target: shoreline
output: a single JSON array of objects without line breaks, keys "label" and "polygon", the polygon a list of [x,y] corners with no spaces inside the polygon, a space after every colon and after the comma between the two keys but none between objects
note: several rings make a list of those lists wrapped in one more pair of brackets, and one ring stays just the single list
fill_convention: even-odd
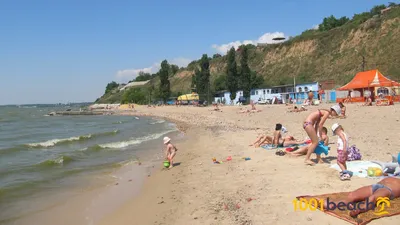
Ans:
[{"label": "shoreline", "polygon": [[[55,191],[49,194],[48,198],[35,198],[27,207],[31,207],[35,210],[31,213],[18,215],[9,223],[14,224],[53,224],[56,222],[61,225],[78,224],[95,224],[102,219],[102,216],[114,211],[128,199],[134,198],[139,193],[143,186],[144,181],[156,170],[157,165],[161,165],[160,153],[157,148],[161,142],[162,137],[158,137],[137,147],[126,149],[136,156],[136,160],[125,161],[121,161],[119,167],[109,166],[111,167],[100,172],[92,172],[73,178],[68,178],[72,184],[59,192]],[[169,127],[168,135],[175,136],[179,139],[180,132],[177,125],[165,119],[165,126]],[[159,119],[154,117],[141,118],[145,121],[149,119],[157,121]],[[119,193],[127,193],[122,195]],[[155,130],[156,134],[159,131]]]},{"label": "shoreline", "polygon": [[[335,163],[336,148],[333,146],[326,163],[312,167],[304,166],[304,158],[279,157],[272,151],[247,146],[261,133],[271,134],[275,123],[279,122],[289,129],[289,134],[301,139],[307,135],[301,128],[302,121],[310,112],[294,113],[286,113],[286,106],[257,106],[263,112],[251,114],[238,114],[239,107],[231,106],[221,107],[222,112],[211,111],[209,106],[205,108],[168,106],[148,109],[144,106],[136,108],[136,112],[122,112],[134,116],[151,116],[173,121],[183,129],[187,138],[177,145],[178,149],[176,160],[180,165],[168,170],[159,170],[146,180],[142,190],[137,197],[130,199],[122,206],[104,218],[99,225],[151,224],[303,224],[347,224],[346,222],[320,212],[294,212],[292,202],[296,196],[308,194],[319,194],[353,190],[361,186],[376,183],[376,179],[370,179],[354,177],[350,182],[343,182],[338,179],[337,172],[328,166]],[[327,128],[334,122],[340,122],[351,135],[351,142],[361,149],[363,160],[388,160],[388,156],[380,152],[385,152],[395,154],[400,143],[396,137],[400,130],[400,126],[393,127],[393,121],[399,122],[400,116],[396,112],[400,111],[399,104],[392,107],[359,107],[355,105],[348,105],[348,119],[333,119],[326,122]],[[393,131],[384,135],[392,142],[383,145],[376,141],[376,126],[380,129]],[[397,224],[397,216],[372,221],[371,224]],[[213,164],[211,159],[223,160],[230,155],[234,160],[221,164]],[[374,119],[365,123],[365,113],[373,115]],[[317,107],[310,107],[309,110],[330,107],[324,104]],[[251,157],[249,161],[242,160],[242,157]],[[335,141],[330,133],[331,140]]]}]

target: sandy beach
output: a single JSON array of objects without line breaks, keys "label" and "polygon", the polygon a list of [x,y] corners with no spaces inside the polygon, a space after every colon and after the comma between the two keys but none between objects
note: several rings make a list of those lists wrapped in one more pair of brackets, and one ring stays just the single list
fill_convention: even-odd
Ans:
[{"label": "sandy beach", "polygon": [[[311,112],[287,113],[288,107],[283,105],[256,106],[263,112],[247,114],[238,114],[241,107],[235,106],[221,106],[222,112],[212,111],[211,107],[202,108],[187,106],[168,106],[153,108],[142,106],[136,107],[136,112],[120,112],[124,114],[162,117],[177,123],[180,128],[185,131],[186,139],[177,143],[178,151],[175,161],[178,165],[170,170],[159,169],[147,178],[139,195],[128,200],[121,207],[106,215],[99,225],[149,224],[281,224],[350,224],[344,221],[319,211],[294,211],[293,200],[300,195],[313,195],[347,191],[351,191],[362,186],[377,183],[376,179],[354,177],[349,181],[340,181],[336,170],[331,169],[328,165],[336,163],[336,146],[331,144],[331,150],[324,163],[312,167],[304,165],[304,157],[294,158],[287,156],[277,156],[274,151],[249,146],[261,132],[271,136],[276,123],[281,123],[289,130],[288,134],[302,140],[308,136],[301,127],[305,117]],[[385,107],[362,107],[356,104],[347,104],[347,119],[330,119],[324,124],[328,129],[331,142],[337,142],[330,130],[332,124],[339,121],[350,137],[350,143],[356,145],[361,151],[364,160],[375,160],[390,161],[389,154],[398,154],[400,143],[398,136],[400,129],[400,105]],[[400,217],[394,216],[373,221],[369,224],[398,224]],[[225,160],[228,156],[232,156],[233,160],[222,164],[213,164],[212,159]],[[309,111],[321,108],[330,108],[331,104],[309,107]],[[241,157],[251,157],[247,162]]]}]

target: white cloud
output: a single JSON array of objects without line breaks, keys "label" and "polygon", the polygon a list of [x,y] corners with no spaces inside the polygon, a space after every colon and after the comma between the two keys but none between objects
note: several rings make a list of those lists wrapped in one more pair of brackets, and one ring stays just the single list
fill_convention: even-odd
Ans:
[{"label": "white cloud", "polygon": [[167,61],[171,64],[174,64],[180,67],[186,67],[189,63],[193,61],[193,60],[187,58],[179,57],[180,58],[175,58],[170,61]]},{"label": "white cloud", "polygon": [[260,43],[270,44],[283,42],[285,40],[280,41],[276,41],[272,40],[273,38],[282,37],[286,37],[284,33],[280,32],[274,32],[272,33],[266,33],[261,36],[256,40],[252,40],[236,41],[225,44],[219,45],[216,44],[212,45],[212,48],[216,49],[219,53],[226,54],[228,50],[232,47],[234,47],[236,50],[240,45],[244,45],[251,44],[256,45]]},{"label": "white cloud", "polygon": [[318,30],[319,29],[319,25],[315,25],[310,29],[314,30]]},{"label": "white cloud", "polygon": [[[122,83],[127,82],[134,79],[138,76],[139,72],[143,71],[145,73],[150,73],[150,74],[158,72],[160,68],[161,61],[159,62],[153,63],[151,66],[143,68],[137,69],[129,69],[121,70],[117,71],[116,76],[117,81]],[[186,58],[180,57],[169,60],[168,59],[169,64],[174,64],[180,67],[186,67],[192,60]]]}]

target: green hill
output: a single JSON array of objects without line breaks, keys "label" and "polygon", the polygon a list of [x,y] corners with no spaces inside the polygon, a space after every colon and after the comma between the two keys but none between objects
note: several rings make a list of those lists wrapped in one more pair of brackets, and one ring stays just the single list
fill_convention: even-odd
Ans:
[{"label": "green hill", "polygon": [[[382,7],[377,6],[369,12],[354,15],[351,20],[344,18],[336,20],[333,16],[325,18],[318,30],[308,30],[299,35],[279,44],[251,46],[249,50],[249,67],[264,78],[264,86],[288,84],[293,82],[293,77],[296,76],[296,82],[320,81],[333,79],[337,85],[346,84],[358,72],[362,70],[362,56],[365,56],[365,70],[378,68],[384,75],[396,80],[400,80],[400,6],[395,6],[381,14]],[[182,68],[170,78],[172,94],[190,92],[191,79],[198,62],[193,60],[186,68]],[[212,58],[210,62],[211,79],[212,85],[218,76],[226,75],[226,56]],[[100,98],[97,102],[119,102],[123,94],[115,91]],[[158,78],[154,77],[150,82],[157,90]]]}]

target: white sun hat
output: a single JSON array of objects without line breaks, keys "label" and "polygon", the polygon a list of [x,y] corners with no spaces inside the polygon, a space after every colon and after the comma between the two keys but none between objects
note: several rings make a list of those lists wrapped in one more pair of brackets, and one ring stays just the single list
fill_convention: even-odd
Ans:
[{"label": "white sun hat", "polygon": [[335,134],[335,132],[337,129],[338,128],[341,126],[337,123],[336,123],[334,124],[333,124],[331,128],[333,133],[334,136]]},{"label": "white sun hat", "polygon": [[333,109],[337,114],[339,117],[341,114],[341,109],[339,105],[335,105],[330,108]]},{"label": "white sun hat", "polygon": [[164,144],[166,144],[170,142],[172,140],[168,137],[164,137],[163,140]]},{"label": "white sun hat", "polygon": [[287,133],[288,131],[286,130],[288,129],[282,126],[281,130],[283,133]]}]

